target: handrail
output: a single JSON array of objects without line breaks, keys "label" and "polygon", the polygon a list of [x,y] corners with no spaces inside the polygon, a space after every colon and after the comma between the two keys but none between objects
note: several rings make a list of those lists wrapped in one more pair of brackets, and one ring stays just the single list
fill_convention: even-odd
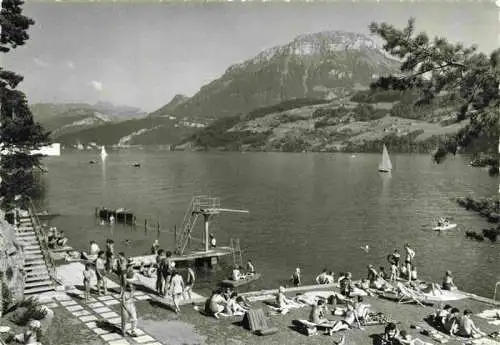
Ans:
[{"label": "handrail", "polygon": [[42,229],[41,224],[38,217],[34,211],[34,205],[31,199],[29,199],[28,211],[36,236],[38,240],[44,261],[48,270],[49,276],[54,280],[56,280],[56,270],[55,263],[53,259],[50,255],[47,240],[41,229]]},{"label": "handrail", "polygon": [[494,302],[496,299],[497,287],[500,286],[500,281],[496,282],[494,290],[493,299]]}]

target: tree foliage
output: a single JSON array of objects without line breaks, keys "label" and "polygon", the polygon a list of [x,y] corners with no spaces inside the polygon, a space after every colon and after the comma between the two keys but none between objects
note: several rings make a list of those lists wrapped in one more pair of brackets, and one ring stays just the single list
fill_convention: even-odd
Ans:
[{"label": "tree foliage", "polygon": [[[0,150],[2,154],[0,166],[0,176],[2,180],[0,187],[0,191],[3,207],[11,208],[18,195],[21,201],[31,196],[36,188],[34,173],[34,168],[40,165],[40,155],[31,155],[31,151],[49,143],[48,135],[39,124],[35,122],[24,93],[16,89],[24,77],[11,71],[0,68]],[[25,44],[29,38],[28,31],[29,27],[34,24],[33,20],[23,15],[22,0],[3,0],[0,15],[0,53],[6,54]]]},{"label": "tree foliage", "polygon": [[410,90],[419,90],[422,96],[415,102],[420,105],[432,102],[436,97],[440,96],[457,105],[456,118],[458,122],[468,120],[468,124],[455,136],[441,143],[434,155],[435,162],[439,163],[449,154],[456,154],[459,147],[470,147],[477,138],[485,137],[489,138],[491,144],[485,153],[493,157],[490,172],[498,175],[498,152],[496,145],[500,133],[499,126],[498,110],[500,105],[499,83],[500,79],[500,49],[496,49],[489,56],[477,51],[477,46],[465,47],[462,43],[451,44],[445,38],[437,37],[431,40],[425,32],[415,34],[415,22],[412,17],[404,29],[398,29],[387,23],[371,23],[369,28],[372,33],[381,37],[385,42],[383,49],[392,56],[401,60],[400,74],[381,77],[372,85],[372,89],[393,90],[403,91]]}]

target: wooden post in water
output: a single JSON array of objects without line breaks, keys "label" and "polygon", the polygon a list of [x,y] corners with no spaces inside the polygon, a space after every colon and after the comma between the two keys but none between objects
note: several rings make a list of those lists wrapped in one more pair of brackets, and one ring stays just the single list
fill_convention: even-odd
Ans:
[{"label": "wooden post in water", "polygon": [[157,234],[159,238],[160,232],[160,224],[158,221],[157,226]]},{"label": "wooden post in water", "polygon": [[177,246],[177,228],[175,224],[174,225],[174,241],[176,248]]},{"label": "wooden post in water", "polygon": [[144,222],[145,232],[147,232],[147,221],[145,218]]}]

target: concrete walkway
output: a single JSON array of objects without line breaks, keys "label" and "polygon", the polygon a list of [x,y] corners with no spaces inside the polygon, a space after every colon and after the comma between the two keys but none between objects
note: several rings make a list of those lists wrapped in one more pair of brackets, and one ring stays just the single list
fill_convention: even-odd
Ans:
[{"label": "concrete walkway", "polygon": [[[108,295],[89,298],[89,303],[85,304],[82,300],[78,300],[66,294],[58,294],[54,296],[51,302],[46,305],[52,307],[62,306],[93,332],[109,345],[134,345],[138,344],[147,345],[167,345],[160,342],[139,328],[137,329],[138,337],[123,337],[120,332],[121,318],[118,314],[110,309],[109,306],[119,304],[119,295],[116,293],[109,293]],[[148,300],[151,297],[141,292],[137,292],[136,297],[138,301]],[[72,294],[80,294],[72,290]],[[103,322],[101,326],[99,321]]]}]

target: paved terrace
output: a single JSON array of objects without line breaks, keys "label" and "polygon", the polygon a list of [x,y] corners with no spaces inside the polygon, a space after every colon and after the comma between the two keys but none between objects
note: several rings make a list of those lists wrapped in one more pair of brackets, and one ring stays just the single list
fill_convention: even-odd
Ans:
[{"label": "paved terrace", "polygon": [[[308,319],[310,307],[293,310],[286,315],[272,315],[265,301],[273,297],[274,290],[259,291],[246,294],[255,308],[262,308],[268,317],[268,324],[278,328],[278,333],[267,336],[257,336],[241,326],[242,317],[224,318],[220,320],[203,315],[194,309],[191,302],[200,303],[206,298],[196,294],[194,301],[185,301],[178,316],[170,307],[171,299],[161,299],[153,295],[147,286],[138,290],[136,303],[139,317],[139,338],[122,337],[119,330],[120,314],[117,285],[108,279],[109,296],[93,297],[87,306],[82,300],[80,287],[82,263],[75,263],[58,268],[58,272],[65,283],[65,291],[45,296],[45,302],[56,309],[60,307],[71,313],[74,319],[90,330],[96,339],[88,339],[89,343],[99,340],[101,344],[114,345],[136,344],[157,345],[183,345],[208,344],[212,345],[241,344],[284,344],[291,345],[316,344],[330,344],[339,339],[341,332],[332,337],[321,335],[307,337],[296,330],[293,326],[293,319]],[[365,301],[371,304],[371,309],[378,312],[383,312],[387,317],[400,323],[400,329],[405,329],[415,337],[432,344],[438,344],[429,337],[421,334],[418,330],[410,329],[410,325],[419,325],[430,329],[423,319],[433,312],[440,302],[430,306],[421,307],[415,304],[400,304],[390,298],[374,297],[365,297]],[[473,311],[475,324],[488,333],[500,330],[500,321],[486,318],[483,311],[496,309],[497,302],[467,294],[463,299],[443,302],[458,308],[462,311],[467,308]],[[345,345],[372,344],[374,335],[382,333],[384,325],[366,326],[364,330],[352,329],[342,332],[346,337]],[[290,298],[298,293],[309,291],[331,291],[334,286],[306,286],[288,289],[287,294]],[[465,344],[464,338],[450,338],[447,343],[451,345]],[[474,342],[477,344],[500,345],[500,343],[482,339]]]}]

